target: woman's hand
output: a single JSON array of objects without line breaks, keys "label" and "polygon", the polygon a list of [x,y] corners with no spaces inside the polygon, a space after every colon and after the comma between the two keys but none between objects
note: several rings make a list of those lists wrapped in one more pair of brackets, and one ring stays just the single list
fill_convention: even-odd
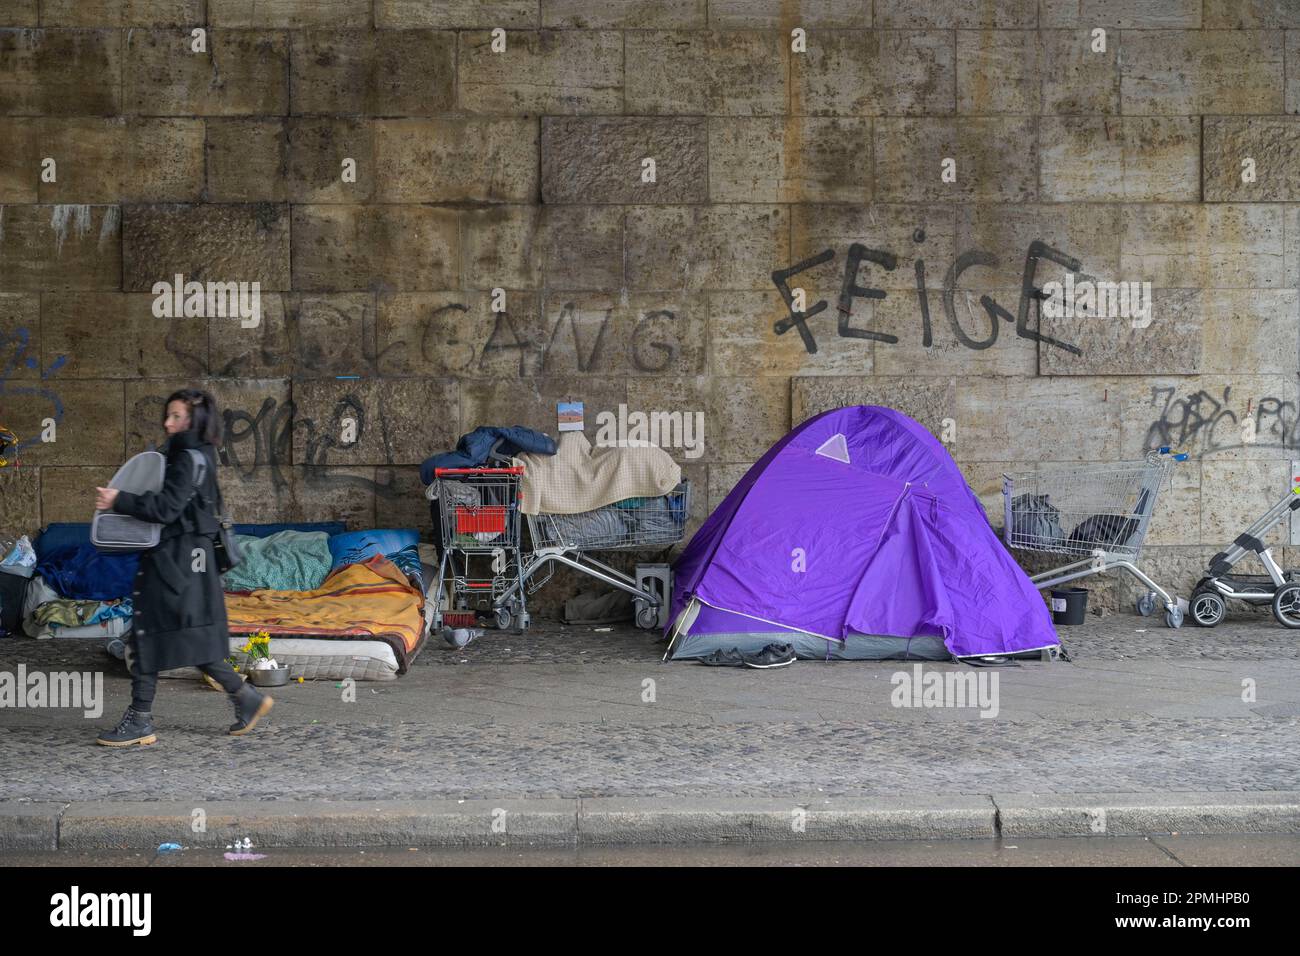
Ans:
[{"label": "woman's hand", "polygon": [[96,509],[103,511],[111,511],[119,492],[118,489],[100,487],[96,486]]}]

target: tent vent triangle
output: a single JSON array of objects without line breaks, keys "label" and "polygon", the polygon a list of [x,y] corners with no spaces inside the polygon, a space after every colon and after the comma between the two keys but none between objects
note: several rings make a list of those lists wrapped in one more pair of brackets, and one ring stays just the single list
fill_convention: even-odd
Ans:
[{"label": "tent vent triangle", "polygon": [[851,463],[845,437],[842,433],[837,433],[822,444],[815,453],[821,456],[845,463]]}]

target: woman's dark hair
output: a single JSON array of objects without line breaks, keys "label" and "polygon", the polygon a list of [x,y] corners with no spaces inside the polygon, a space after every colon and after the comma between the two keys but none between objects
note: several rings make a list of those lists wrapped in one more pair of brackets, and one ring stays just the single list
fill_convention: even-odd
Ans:
[{"label": "woman's dark hair", "polygon": [[216,446],[220,445],[222,427],[215,398],[205,391],[197,389],[181,389],[171,394],[164,403],[163,421],[166,422],[167,408],[173,401],[183,402],[189,407],[191,416],[191,429],[196,431],[200,440]]}]

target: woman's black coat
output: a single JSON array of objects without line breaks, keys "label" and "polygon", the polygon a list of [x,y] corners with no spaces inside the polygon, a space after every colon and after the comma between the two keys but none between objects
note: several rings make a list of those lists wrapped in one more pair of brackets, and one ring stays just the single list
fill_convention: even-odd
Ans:
[{"label": "woman's black coat", "polygon": [[[143,553],[133,588],[134,616],[130,640],[136,668],[144,674],[173,668],[217,662],[229,655],[229,634],[221,579],[215,561],[213,537],[220,527],[213,512],[217,501],[216,458],[212,445],[201,441],[194,430],[174,434],[163,447],[167,462],[162,491],[139,494],[118,492],[113,511],[164,525],[158,546]],[[202,505],[194,484],[195,464],[186,449],[198,449],[209,461],[199,490],[208,507]]]}]

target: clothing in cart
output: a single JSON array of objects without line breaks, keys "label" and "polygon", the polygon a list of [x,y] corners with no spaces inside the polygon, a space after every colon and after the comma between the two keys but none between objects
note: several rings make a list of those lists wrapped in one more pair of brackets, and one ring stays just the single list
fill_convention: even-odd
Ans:
[{"label": "clothing in cart", "polygon": [[526,453],[543,456],[556,453],[556,444],[548,435],[521,426],[505,427],[483,426],[460,437],[455,451],[433,455],[424,461],[421,467],[421,480],[427,486],[434,482],[434,470],[440,468],[472,468],[484,465],[494,451],[499,455],[508,457]]},{"label": "clothing in cart", "polygon": [[516,456],[525,469],[521,486],[523,514],[571,515],[591,511],[631,498],[651,498],[669,494],[681,483],[681,468],[666,451],[656,446],[605,446],[593,448],[583,432],[564,432],[554,456],[524,453]]}]

